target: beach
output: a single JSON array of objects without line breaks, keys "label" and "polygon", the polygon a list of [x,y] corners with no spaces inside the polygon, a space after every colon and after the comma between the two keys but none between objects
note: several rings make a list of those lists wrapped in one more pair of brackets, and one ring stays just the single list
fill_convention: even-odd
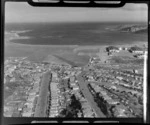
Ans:
[{"label": "beach", "polygon": [[[15,29],[10,30],[5,32],[5,52],[4,50],[5,59],[9,57],[27,57],[30,61],[39,62],[52,62],[65,64],[66,62],[71,64],[73,65],[82,66],[86,65],[91,57],[100,57],[101,61],[101,62],[105,62],[109,57],[105,50],[108,46],[112,45],[118,47],[125,47],[138,46],[143,47],[143,45],[148,43],[147,41],[146,34],[143,35],[127,33],[121,33],[107,30],[106,26],[111,24],[104,24],[104,25],[96,23],[83,24],[78,23],[80,24],[65,24],[54,25],[54,26],[47,24],[39,26],[41,27],[36,27],[36,30],[31,30],[32,25],[25,25],[25,30]],[[65,26],[67,26],[68,30],[65,29]],[[32,26],[36,26],[35,24]],[[51,30],[48,29],[51,28]],[[90,24],[91,26],[88,25]]]}]

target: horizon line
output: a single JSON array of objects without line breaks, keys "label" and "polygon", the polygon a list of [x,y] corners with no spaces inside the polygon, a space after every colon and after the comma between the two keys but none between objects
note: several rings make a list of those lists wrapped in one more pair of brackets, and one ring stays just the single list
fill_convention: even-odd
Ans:
[{"label": "horizon line", "polygon": [[61,21],[63,22],[59,21],[53,22],[49,22],[45,21],[47,22],[5,22],[4,24],[16,23],[20,24],[25,23],[148,23],[148,21]]}]

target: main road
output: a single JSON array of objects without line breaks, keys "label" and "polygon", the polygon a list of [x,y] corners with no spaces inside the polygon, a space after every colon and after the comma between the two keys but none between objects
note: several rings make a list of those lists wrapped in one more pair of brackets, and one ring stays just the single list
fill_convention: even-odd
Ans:
[{"label": "main road", "polygon": [[82,76],[84,75],[84,71],[80,73],[77,77],[77,78],[79,85],[80,89],[82,92],[85,98],[87,99],[91,106],[93,108],[97,115],[97,117],[104,118],[106,117],[98,106],[96,102],[95,103],[94,98],[89,90],[87,86],[88,84],[88,83],[86,80],[85,82]]},{"label": "main road", "polygon": [[51,72],[48,72],[44,73],[42,78],[41,83],[39,95],[38,100],[36,105],[34,117],[47,117],[46,112],[48,104],[47,101],[48,101],[47,98],[49,94],[49,87],[51,79]]}]

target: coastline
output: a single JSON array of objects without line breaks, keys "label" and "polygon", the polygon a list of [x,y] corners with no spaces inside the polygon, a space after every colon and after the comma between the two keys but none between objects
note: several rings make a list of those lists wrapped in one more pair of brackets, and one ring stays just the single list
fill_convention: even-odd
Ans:
[{"label": "coastline", "polygon": [[[82,63],[81,60],[82,57],[89,57],[89,60],[91,57],[98,56],[99,56],[102,62],[105,62],[109,57],[106,51],[105,52],[105,48],[112,45],[73,45],[34,45],[26,44],[11,42],[11,40],[20,39],[30,39],[30,38],[22,36],[16,35],[16,32],[11,32],[8,37],[6,35],[5,38],[5,52],[6,56],[5,56],[7,59],[7,55],[9,57],[16,55],[14,56],[22,56],[27,55],[24,57],[33,57],[33,59],[40,61],[44,60],[50,55],[55,55],[59,57],[64,58],[63,60],[65,61],[65,60],[77,63],[78,64]],[[142,45],[146,44],[147,47],[148,43],[147,41],[135,41],[131,43],[119,43],[121,44],[114,43],[113,46],[120,47],[129,47],[134,46],[145,47]],[[7,32],[6,32],[7,34],[9,33]],[[66,56],[67,55],[69,56]],[[38,57],[39,56],[41,57]],[[78,57],[80,58],[77,58]]]}]

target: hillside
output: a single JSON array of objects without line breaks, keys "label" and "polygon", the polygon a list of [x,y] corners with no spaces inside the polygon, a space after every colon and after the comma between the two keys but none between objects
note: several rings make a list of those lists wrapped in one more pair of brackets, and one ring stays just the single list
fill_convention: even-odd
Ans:
[{"label": "hillside", "polygon": [[53,55],[49,55],[42,61],[44,62],[48,62],[56,64],[62,64],[67,65],[68,63],[63,60],[60,59]]},{"label": "hillside", "polygon": [[115,29],[118,31],[122,32],[126,32],[139,33],[147,33],[148,31],[148,26],[146,25],[119,25],[121,26],[117,26]]}]

